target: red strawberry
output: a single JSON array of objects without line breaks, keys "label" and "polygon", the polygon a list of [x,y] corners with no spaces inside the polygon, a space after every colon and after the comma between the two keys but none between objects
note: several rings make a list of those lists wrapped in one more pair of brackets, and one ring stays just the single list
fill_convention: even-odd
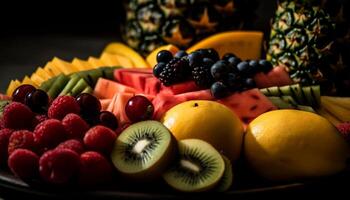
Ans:
[{"label": "red strawberry", "polygon": [[7,162],[8,154],[8,147],[9,139],[13,132],[13,130],[9,129],[4,129],[0,130],[0,165]]},{"label": "red strawberry", "polygon": [[61,123],[61,122],[55,119],[49,119],[37,125],[34,131],[34,139],[39,148],[50,149],[55,148],[56,146],[67,138],[67,133],[64,127]]},{"label": "red strawberry", "polygon": [[116,134],[110,129],[106,127],[99,125],[98,125],[94,127],[88,130],[88,131],[85,135],[84,139],[84,143],[85,145],[88,149],[104,153],[110,153],[113,147],[116,138]]},{"label": "red strawberry", "polygon": [[56,149],[45,152],[40,158],[39,163],[39,170],[41,178],[45,181],[49,183],[58,184],[63,184],[67,183],[75,176],[78,171],[79,167],[79,155],[75,152],[71,150],[67,149]]},{"label": "red strawberry", "polygon": [[32,125],[32,122],[34,118],[34,113],[28,107],[23,104],[17,102],[13,102],[11,103],[5,107],[3,114],[3,126],[6,128],[14,129],[19,130],[25,129],[27,130],[31,129]]},{"label": "red strawberry", "polygon": [[72,113],[67,115],[63,118],[62,123],[63,125],[67,131],[69,135],[68,137],[70,138],[83,139],[83,138],[85,134],[88,131],[89,127],[89,126],[79,115]]},{"label": "red strawberry", "polygon": [[70,140],[65,141],[60,144],[55,148],[58,149],[68,149],[72,150],[80,155],[81,154],[84,152],[84,146],[82,142],[78,140],[74,139],[70,139]]},{"label": "red strawberry", "polygon": [[68,114],[71,113],[79,114],[80,110],[80,107],[74,97],[68,96],[59,96],[54,100],[48,110],[48,114],[49,118],[51,118],[61,120]]},{"label": "red strawberry", "polygon": [[29,150],[25,149],[16,149],[9,157],[8,161],[8,165],[11,171],[17,176],[22,179],[26,180],[37,177],[39,166],[38,168],[39,157],[33,152]]},{"label": "red strawberry", "polygon": [[9,139],[8,150],[8,155],[12,155],[10,154],[17,149],[24,149],[33,150],[35,146],[34,137],[32,132],[25,130],[14,131],[13,133]]},{"label": "red strawberry", "polygon": [[111,180],[112,176],[113,169],[111,164],[104,156],[97,152],[91,151],[84,153],[80,155],[80,160],[79,179],[79,183],[83,185],[94,185],[108,182]]}]

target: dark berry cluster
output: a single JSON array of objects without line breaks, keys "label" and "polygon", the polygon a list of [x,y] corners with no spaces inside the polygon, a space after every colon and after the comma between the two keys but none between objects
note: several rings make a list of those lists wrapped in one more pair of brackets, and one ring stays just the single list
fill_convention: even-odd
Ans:
[{"label": "dark berry cluster", "polygon": [[209,48],[211,49],[200,49],[188,54],[184,51],[179,51],[173,56],[171,52],[166,50],[160,51],[157,56],[158,63],[154,68],[154,74],[163,84],[167,86],[187,80],[194,80],[197,85],[202,88],[210,88],[213,96],[216,98],[224,98],[232,93],[253,88],[256,86],[253,78],[256,73],[262,72],[266,73],[270,71],[273,67],[271,63],[265,60],[249,60],[243,61],[232,53],[226,53],[221,60],[216,50]]}]

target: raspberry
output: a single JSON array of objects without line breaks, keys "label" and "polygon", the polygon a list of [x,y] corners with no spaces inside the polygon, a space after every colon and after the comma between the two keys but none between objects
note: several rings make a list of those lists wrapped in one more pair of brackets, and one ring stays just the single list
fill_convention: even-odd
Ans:
[{"label": "raspberry", "polygon": [[10,169],[15,175],[24,180],[32,179],[33,178],[37,177],[38,173],[38,167],[39,157],[33,152],[29,150],[25,149],[16,149],[9,157],[8,161],[8,165]]},{"label": "raspberry", "polygon": [[79,114],[80,110],[80,107],[74,97],[68,96],[59,96],[54,100],[48,110],[48,114],[49,118],[51,118],[61,120],[68,114],[71,113]]},{"label": "raspberry", "polygon": [[63,118],[62,123],[66,130],[69,135],[67,136],[70,138],[72,138],[83,139],[83,138],[85,134],[88,130],[89,129],[89,125],[78,115],[73,113],[67,115]]},{"label": "raspberry", "polygon": [[69,149],[79,154],[79,155],[83,153],[84,151],[84,147],[81,141],[74,139],[70,139],[72,140],[68,140],[63,142],[56,147],[56,149]]},{"label": "raspberry", "polygon": [[8,150],[8,155],[11,155],[12,152],[17,149],[24,149],[33,150],[35,146],[33,133],[29,131],[25,130],[14,131],[13,133],[9,139]]},{"label": "raspberry", "polygon": [[350,122],[346,122],[339,124],[337,127],[337,128],[339,131],[348,142],[350,142]]},{"label": "raspberry", "polygon": [[98,125],[94,127],[88,130],[88,131],[85,135],[84,139],[84,143],[85,145],[88,149],[104,153],[110,153],[113,147],[116,138],[116,134],[110,129],[106,127],[99,125]]},{"label": "raspberry", "polygon": [[8,147],[9,139],[13,132],[13,130],[9,129],[4,129],[0,130],[0,165],[7,162],[8,154]]},{"label": "raspberry", "polygon": [[29,129],[32,127],[32,123],[34,116],[33,112],[26,106],[23,104],[17,102],[13,102],[11,103],[5,107],[3,114],[3,124],[5,128],[15,129],[18,130],[25,129]]},{"label": "raspberry", "polygon": [[56,147],[60,142],[64,141],[67,137],[67,133],[64,127],[61,123],[61,122],[55,119],[49,119],[37,125],[34,131],[34,139],[37,144],[39,148],[44,148],[51,149]]},{"label": "raspberry", "polygon": [[48,118],[46,115],[36,115],[34,119],[33,120],[33,126],[34,128],[40,123],[49,119]]},{"label": "raspberry", "polygon": [[62,184],[67,183],[75,176],[78,171],[80,162],[79,161],[79,155],[75,152],[71,150],[67,149],[56,149],[45,152],[40,158],[39,163],[39,170],[41,178],[45,181],[49,183],[58,184]]},{"label": "raspberry", "polygon": [[97,152],[91,151],[84,153],[80,155],[80,160],[79,179],[79,183],[83,185],[93,185],[105,183],[110,181],[112,177],[113,169],[110,163],[104,156]]}]

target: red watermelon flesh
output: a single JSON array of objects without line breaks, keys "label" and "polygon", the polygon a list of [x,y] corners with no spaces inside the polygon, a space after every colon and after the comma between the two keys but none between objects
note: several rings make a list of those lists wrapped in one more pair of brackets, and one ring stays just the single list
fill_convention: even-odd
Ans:
[{"label": "red watermelon flesh", "polygon": [[100,99],[112,99],[115,94],[120,93],[126,92],[129,93],[136,93],[136,91],[134,88],[126,86],[117,82],[109,80],[103,78],[99,78],[95,86],[94,91],[94,95]]},{"label": "red watermelon flesh", "polygon": [[271,101],[257,89],[252,89],[240,93],[236,93],[226,98],[218,100],[216,101],[223,104],[230,108],[234,113],[236,113],[243,123],[247,125],[248,124],[254,119],[260,115],[266,112],[277,109]]},{"label": "red watermelon flesh", "polygon": [[275,86],[281,86],[293,84],[293,82],[290,78],[288,73],[285,68],[286,67],[280,66],[273,68],[270,72],[266,74],[262,72],[261,73],[257,73],[254,77],[254,79],[258,88],[265,88]]},{"label": "red watermelon flesh", "polygon": [[146,78],[145,83],[144,89],[144,93],[150,95],[157,95],[160,91],[161,87],[161,83],[157,78],[153,76],[154,77],[150,77]]},{"label": "red watermelon flesh", "polygon": [[159,121],[164,114],[164,113],[174,106],[178,104],[186,101],[186,98],[183,96],[179,96],[181,97],[174,95],[165,93],[161,93],[157,95],[152,102],[152,103],[154,106],[154,113],[153,118]]},{"label": "red watermelon flesh", "polygon": [[180,99],[184,98],[187,100],[185,101],[194,100],[215,100],[215,99],[211,94],[210,90],[198,90],[200,91],[189,92],[181,94],[176,95],[176,97],[179,97]]},{"label": "red watermelon flesh", "polygon": [[167,86],[162,85],[161,90],[161,92],[173,94],[175,95],[184,93],[196,91],[200,90],[200,88],[196,85],[194,81],[186,81],[186,82],[175,84],[167,87]]},{"label": "red watermelon flesh", "polygon": [[127,86],[132,87],[141,92],[144,92],[145,82],[145,80],[149,77],[153,77],[152,71],[151,71],[148,69],[144,70],[140,70],[124,69],[118,69],[114,71],[114,74],[115,80]]}]

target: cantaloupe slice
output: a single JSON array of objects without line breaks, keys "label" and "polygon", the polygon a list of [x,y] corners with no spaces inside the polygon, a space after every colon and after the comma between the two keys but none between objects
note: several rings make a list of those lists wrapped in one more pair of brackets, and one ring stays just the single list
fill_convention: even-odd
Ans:
[{"label": "cantaloupe slice", "polygon": [[103,111],[107,110],[108,107],[112,101],[112,99],[100,99],[101,106],[101,110]]},{"label": "cantaloupe slice", "polygon": [[72,62],[71,61],[72,65],[76,66],[80,71],[82,71],[89,70],[94,68],[91,63],[87,62],[88,61],[81,60],[77,58],[74,58]]},{"label": "cantaloupe slice", "polygon": [[28,76],[25,76],[22,81],[22,84],[27,84],[32,85],[37,88],[40,87],[32,81]]},{"label": "cantaloupe slice", "polygon": [[52,65],[53,65],[60,69],[63,73],[67,75],[79,71],[79,69],[70,63],[56,57],[53,57],[55,58],[51,61]]},{"label": "cantaloupe slice", "polygon": [[121,43],[111,43],[104,49],[103,53],[104,52],[112,54],[117,54],[126,57],[130,59],[134,65],[135,68],[147,68],[151,67],[149,65],[143,57],[135,51],[129,47]]},{"label": "cantaloupe slice", "polygon": [[39,66],[35,72],[36,74],[42,78],[42,79],[47,80],[53,77],[51,74],[52,73],[49,73],[42,68],[40,67]]},{"label": "cantaloupe slice", "polygon": [[12,96],[12,94],[16,88],[20,86],[21,84],[21,82],[20,81],[16,79],[17,80],[11,80],[7,89],[6,94],[8,96]]},{"label": "cantaloupe slice", "polygon": [[90,63],[94,68],[98,68],[103,66],[107,66],[107,64],[106,64],[101,60],[97,58],[93,57],[89,57],[88,59],[88,63]]},{"label": "cantaloupe slice", "polygon": [[157,62],[156,58],[159,51],[163,50],[167,50],[171,52],[172,52],[173,55],[180,50],[174,45],[170,44],[169,45],[165,45],[157,48],[150,53],[147,57],[146,60],[151,68],[153,68],[157,63]]},{"label": "cantaloupe slice", "polygon": [[262,32],[248,31],[231,31],[229,32],[219,33],[202,40],[195,44],[187,50],[188,53],[192,52],[198,49],[207,48],[213,48],[218,51],[221,58],[225,53],[234,53],[243,60],[250,59],[260,59],[262,46],[263,34]]},{"label": "cantaloupe slice", "polygon": [[94,93],[95,96],[101,99],[108,99],[113,98],[113,96],[117,93],[123,92],[130,93],[136,93],[136,91],[135,89],[121,84],[114,81],[108,80],[103,78],[99,78],[95,86]]},{"label": "cantaloupe slice", "polygon": [[45,80],[39,76],[35,73],[33,73],[30,78],[35,84],[40,86]]},{"label": "cantaloupe slice", "polygon": [[61,69],[59,69],[50,62],[49,62],[45,65],[44,70],[47,71],[49,73],[51,73],[55,75],[53,76],[57,76],[61,74],[63,72],[59,70]]}]

